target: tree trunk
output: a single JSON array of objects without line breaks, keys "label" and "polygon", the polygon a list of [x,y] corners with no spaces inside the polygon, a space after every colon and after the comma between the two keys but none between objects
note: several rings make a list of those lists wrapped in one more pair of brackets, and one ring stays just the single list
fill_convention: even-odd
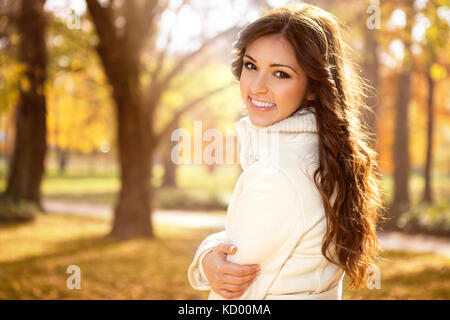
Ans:
[{"label": "tree trunk", "polygon": [[47,77],[46,70],[47,61],[46,52],[45,18],[43,10],[44,0],[22,0],[17,21],[17,25],[20,36],[19,53],[20,61],[24,64],[25,68],[22,78],[15,120],[16,130],[14,149],[10,164],[6,195],[16,201],[21,200],[27,200],[41,206],[41,196],[40,189],[41,181],[44,171],[44,161],[46,150],[46,98],[44,94],[44,85]]},{"label": "tree trunk", "polygon": [[413,7],[413,0],[407,0],[407,6],[402,8],[406,14],[406,19],[407,23],[404,29],[403,44],[404,42],[404,54],[402,66],[398,76],[397,82],[395,108],[396,108],[394,136],[393,151],[393,162],[394,170],[393,174],[394,182],[394,190],[393,201],[390,208],[391,221],[387,223],[397,228],[397,223],[402,213],[410,209],[409,180],[410,165],[409,142],[409,106],[411,99],[411,80],[413,69],[413,59],[411,49],[412,41],[411,37],[412,23],[414,19],[415,11]]},{"label": "tree trunk", "polygon": [[410,87],[411,83],[411,73],[409,69],[406,69],[401,71],[398,77],[395,123],[393,151],[394,173],[394,197],[391,209],[392,218],[396,220],[402,212],[407,211],[410,205],[409,190],[409,172],[410,168],[409,145],[409,126],[408,122],[409,104],[411,97]]},{"label": "tree trunk", "polygon": [[[115,210],[114,220],[111,235],[114,237],[125,239],[137,237],[153,237],[153,231],[151,219],[151,207],[153,190],[151,184],[152,152],[150,139],[150,131],[146,120],[147,114],[144,112],[140,101],[132,98],[130,87],[114,85],[114,99],[117,107],[118,139],[119,155],[121,175],[121,187],[118,204]],[[127,79],[128,74],[124,73],[120,79]]]},{"label": "tree trunk", "polygon": [[65,173],[67,167],[69,156],[69,152],[68,150],[64,150],[64,148],[57,146],[56,149],[57,158],[59,174],[62,175]]},{"label": "tree trunk", "polygon": [[110,64],[106,59],[104,65],[109,81],[113,88],[113,96],[115,103],[118,128],[118,145],[121,179],[121,187],[118,204],[116,206],[111,236],[123,239],[138,237],[153,237],[153,230],[151,220],[151,197],[153,192],[151,183],[153,144],[150,123],[151,119],[148,110],[143,105],[138,85],[138,61],[134,59],[118,48],[102,48],[111,53],[120,52],[124,53],[116,63]]},{"label": "tree trunk", "polygon": [[[164,173],[162,187],[176,187],[176,172],[177,166],[171,159],[171,148],[166,148],[164,158],[163,156]],[[173,141],[172,143],[169,145],[173,145]]]},{"label": "tree trunk", "polygon": [[434,82],[429,69],[426,74],[428,85],[427,114],[428,112],[427,139],[426,160],[424,176],[425,180],[424,195],[424,201],[428,203],[432,203],[433,199],[431,183],[432,162],[433,156],[433,143],[434,121]]},{"label": "tree trunk", "polygon": [[177,165],[172,161],[171,156],[172,147],[178,143],[175,141],[171,141],[170,136],[173,130],[177,129],[179,127],[179,123],[178,119],[170,125],[170,129],[169,136],[164,137],[163,139],[167,139],[167,146],[165,146],[163,161],[164,167],[164,175],[163,180],[162,187],[176,187],[176,175]]}]

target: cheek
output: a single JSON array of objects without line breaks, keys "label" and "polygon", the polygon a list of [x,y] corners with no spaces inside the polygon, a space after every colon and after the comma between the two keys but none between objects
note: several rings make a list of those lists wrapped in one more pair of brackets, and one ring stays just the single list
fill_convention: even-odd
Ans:
[{"label": "cheek", "polygon": [[240,90],[243,97],[244,99],[244,95],[248,95],[249,81],[248,76],[243,72],[241,75],[239,82]]},{"label": "cheek", "polygon": [[291,105],[298,106],[298,105],[301,101],[304,95],[305,91],[305,84],[300,82],[296,82],[294,83],[290,83],[283,86],[280,86],[278,92],[278,98],[286,105]]}]

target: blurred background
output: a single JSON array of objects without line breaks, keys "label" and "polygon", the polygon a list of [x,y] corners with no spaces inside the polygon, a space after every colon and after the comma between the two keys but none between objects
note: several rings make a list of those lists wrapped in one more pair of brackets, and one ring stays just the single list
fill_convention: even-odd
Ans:
[{"label": "blurred background", "polygon": [[[242,27],[262,15],[267,9],[298,1],[276,0],[0,0],[0,299],[206,299],[208,293],[193,290],[187,282],[187,269],[199,244],[206,236],[223,228],[228,202],[241,171],[237,158],[237,139],[232,125],[243,116],[238,85],[231,75],[232,45]],[[380,181],[387,220],[380,228],[381,255],[374,268],[379,281],[377,286],[344,291],[344,299],[450,299],[450,0],[306,1],[331,12],[345,24],[345,39],[355,52],[354,59],[376,94],[368,94],[367,102],[375,112],[362,115],[362,120],[376,137],[374,145],[379,155]],[[179,149],[179,142],[192,148]],[[215,134],[204,134],[210,128]]]}]

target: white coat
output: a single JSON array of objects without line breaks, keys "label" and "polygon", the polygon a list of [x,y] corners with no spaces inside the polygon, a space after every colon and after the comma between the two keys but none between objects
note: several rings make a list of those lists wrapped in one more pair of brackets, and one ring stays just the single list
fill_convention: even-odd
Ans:
[{"label": "white coat", "polygon": [[[219,243],[228,243],[236,245],[238,249],[234,255],[227,255],[228,261],[241,264],[259,264],[261,273],[242,295],[234,300],[293,299],[341,299],[344,272],[341,268],[325,259],[321,252],[323,240],[326,230],[326,219],[323,202],[313,179],[313,175],[319,164],[317,123],[313,109],[302,109],[297,111],[289,117],[266,127],[255,126],[247,115],[234,124],[237,131],[240,144],[240,163],[243,171],[236,183],[227,211],[225,230],[210,235],[201,243],[188,270],[188,278],[192,287],[198,290],[210,290],[210,285],[201,268],[201,259]],[[224,300],[222,296],[211,290],[207,299]],[[334,193],[331,203],[336,199]],[[336,254],[332,248],[331,255]]]}]

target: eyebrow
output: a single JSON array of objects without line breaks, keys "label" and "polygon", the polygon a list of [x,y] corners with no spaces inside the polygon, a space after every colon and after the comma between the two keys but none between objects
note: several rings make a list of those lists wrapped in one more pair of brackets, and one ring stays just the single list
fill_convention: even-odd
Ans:
[{"label": "eyebrow", "polygon": [[[293,69],[293,68],[287,65],[276,63],[272,63],[274,64],[270,64],[270,67],[286,67],[290,69],[296,73],[297,73],[297,71]],[[251,60],[255,62],[257,62],[254,58],[247,54],[243,55]]]}]

